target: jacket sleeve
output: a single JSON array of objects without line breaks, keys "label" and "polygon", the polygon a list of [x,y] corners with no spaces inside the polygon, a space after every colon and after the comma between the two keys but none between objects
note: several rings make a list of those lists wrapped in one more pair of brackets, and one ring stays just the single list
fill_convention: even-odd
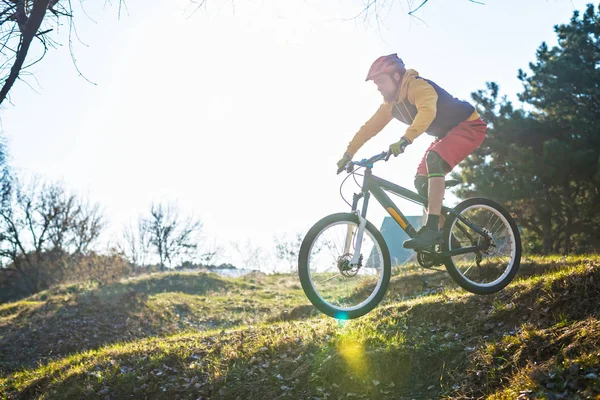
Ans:
[{"label": "jacket sleeve", "polygon": [[370,139],[381,131],[392,119],[392,113],[391,111],[392,103],[383,103],[371,118],[363,125],[350,142],[346,150],[346,152],[352,156]]},{"label": "jacket sleeve", "polygon": [[435,118],[437,111],[437,104],[438,96],[433,86],[423,79],[415,79],[408,88],[408,100],[416,106],[417,112],[412,124],[408,127],[404,136],[411,142],[417,137],[427,130]]}]

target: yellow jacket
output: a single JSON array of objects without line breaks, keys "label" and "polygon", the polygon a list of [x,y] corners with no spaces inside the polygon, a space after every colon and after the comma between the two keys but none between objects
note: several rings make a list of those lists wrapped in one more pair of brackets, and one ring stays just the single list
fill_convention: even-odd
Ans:
[{"label": "yellow jacket", "polygon": [[457,99],[433,82],[419,76],[417,71],[410,69],[404,74],[397,100],[392,102],[384,102],[375,113],[359,130],[348,145],[346,152],[353,156],[364,143],[381,131],[394,117],[409,126],[403,136],[411,142],[424,132],[437,137],[443,137],[453,128],[463,121],[471,121],[480,117],[471,104]]}]

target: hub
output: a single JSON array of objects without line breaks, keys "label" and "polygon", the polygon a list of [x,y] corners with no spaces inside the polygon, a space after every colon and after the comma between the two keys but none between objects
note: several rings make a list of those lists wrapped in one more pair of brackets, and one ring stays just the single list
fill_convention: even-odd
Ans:
[{"label": "hub", "polygon": [[350,262],[353,256],[352,254],[345,254],[338,259],[337,266],[339,270],[342,275],[348,277],[352,277],[356,275],[362,266],[362,262],[363,258],[362,253],[359,257],[358,264],[351,264]]},{"label": "hub", "polygon": [[486,236],[480,236],[477,241],[477,246],[479,246],[482,248],[481,252],[485,254],[489,254],[494,250],[490,247],[495,247],[493,242],[493,238],[490,231],[484,228],[483,231],[485,232]]}]

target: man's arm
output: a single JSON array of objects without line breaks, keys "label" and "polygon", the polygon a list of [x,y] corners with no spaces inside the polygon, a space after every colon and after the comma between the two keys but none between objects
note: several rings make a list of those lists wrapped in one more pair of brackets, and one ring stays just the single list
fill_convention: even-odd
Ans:
[{"label": "man's arm", "polygon": [[412,143],[414,139],[426,131],[436,117],[438,96],[433,86],[423,79],[415,79],[408,88],[408,100],[417,107],[417,113],[412,124],[408,127],[404,137],[406,138]]},{"label": "man's arm", "polygon": [[383,103],[375,113],[360,129],[355,135],[347,147],[346,151],[351,157],[370,139],[381,131],[392,119],[392,113],[391,111],[392,107],[391,103]]}]

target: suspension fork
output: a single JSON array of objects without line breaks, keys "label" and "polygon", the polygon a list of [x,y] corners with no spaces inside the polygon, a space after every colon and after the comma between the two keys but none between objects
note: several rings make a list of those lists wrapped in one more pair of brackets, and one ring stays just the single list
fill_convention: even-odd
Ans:
[{"label": "suspension fork", "polygon": [[[356,214],[359,220],[358,232],[356,232],[355,243],[352,260],[350,262],[350,266],[358,265],[360,261],[362,240],[364,235],[364,231],[367,224],[366,215],[370,194],[367,190],[364,189],[360,194],[354,194],[352,208],[352,212]],[[350,254],[355,228],[354,226],[348,226],[344,249],[344,254]],[[362,211],[360,214],[358,211],[358,201],[364,197]],[[363,189],[365,186],[363,183]]]}]

